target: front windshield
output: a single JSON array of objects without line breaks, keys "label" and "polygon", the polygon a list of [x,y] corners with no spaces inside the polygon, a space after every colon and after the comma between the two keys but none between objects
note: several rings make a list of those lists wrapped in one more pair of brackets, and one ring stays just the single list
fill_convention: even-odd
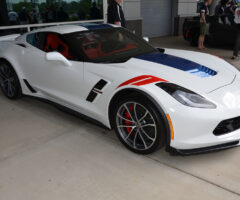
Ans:
[{"label": "front windshield", "polygon": [[63,35],[70,46],[72,53],[76,56],[80,58],[84,57],[86,61],[93,62],[122,62],[127,60],[132,57],[140,55],[157,51],[157,50],[142,39],[128,31],[122,28],[111,28],[107,29],[94,30],[83,32],[77,32]]}]

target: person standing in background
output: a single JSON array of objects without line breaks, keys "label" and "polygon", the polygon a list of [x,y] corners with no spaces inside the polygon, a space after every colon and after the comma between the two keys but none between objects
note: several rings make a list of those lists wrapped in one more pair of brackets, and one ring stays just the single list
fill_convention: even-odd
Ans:
[{"label": "person standing in background", "polygon": [[240,8],[238,8],[240,7],[236,8],[235,13],[235,18],[234,18],[236,33],[236,37],[233,51],[233,55],[231,59],[234,60],[238,59],[239,57],[238,52],[239,54],[240,40]]},{"label": "person standing in background", "polygon": [[92,6],[90,10],[90,19],[101,19],[102,18],[100,10],[97,6],[96,2],[94,2],[93,1]]},{"label": "person standing in background", "polygon": [[15,11],[11,10],[8,14],[10,24],[13,25],[17,25],[19,20],[18,17],[18,15]]},{"label": "person standing in background", "polygon": [[30,18],[27,10],[26,7],[22,7],[22,9],[20,13],[18,14],[19,18],[20,24],[23,25],[30,23]]},{"label": "person standing in background", "polygon": [[201,50],[206,48],[204,46],[205,36],[209,34],[209,6],[211,5],[212,1],[213,0],[205,0],[203,5],[202,6],[200,10],[200,34],[198,44],[198,48]]},{"label": "person standing in background", "polygon": [[122,0],[111,0],[108,7],[108,23],[113,24],[124,27],[126,27],[126,22],[124,14],[122,8],[120,4],[122,3]]}]

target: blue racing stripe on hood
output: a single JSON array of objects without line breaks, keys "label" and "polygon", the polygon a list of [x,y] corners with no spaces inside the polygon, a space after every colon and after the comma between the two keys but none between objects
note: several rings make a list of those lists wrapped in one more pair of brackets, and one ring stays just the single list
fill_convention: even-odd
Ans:
[{"label": "blue racing stripe on hood", "polygon": [[200,77],[207,77],[214,76],[218,73],[217,72],[209,68],[194,62],[186,59],[158,52],[153,52],[155,53],[146,54],[135,57],[135,58],[152,62],[161,64],[178,69],[196,75]]}]

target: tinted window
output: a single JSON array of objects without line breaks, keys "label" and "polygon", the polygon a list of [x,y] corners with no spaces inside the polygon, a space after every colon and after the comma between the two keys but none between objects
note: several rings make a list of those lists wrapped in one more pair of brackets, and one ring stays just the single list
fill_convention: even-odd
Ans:
[{"label": "tinted window", "polygon": [[121,28],[110,28],[108,29],[96,30],[92,31],[80,32],[65,34],[64,37],[69,44],[74,54],[80,58],[83,54],[87,61],[96,62],[121,62],[135,56],[152,52],[157,50],[150,45],[141,38],[139,38],[135,35],[125,29]]},{"label": "tinted window", "polygon": [[37,34],[34,33],[32,34],[27,35],[26,39],[28,43],[32,45],[33,46],[38,48],[38,42],[35,35]]},{"label": "tinted window", "polygon": [[41,32],[37,33],[28,34],[26,39],[28,43],[37,48],[45,52],[53,52],[55,51],[60,53],[65,57],[68,59],[73,59],[73,57],[70,52],[69,46],[62,36],[59,34],[51,32]]},{"label": "tinted window", "polygon": [[48,32],[50,33],[46,33],[45,42],[45,44],[43,48],[45,52],[51,52],[56,51],[60,53],[65,57],[68,59],[74,59],[74,58],[71,53],[70,50],[69,46],[62,36],[60,34],[54,33]]},{"label": "tinted window", "polygon": [[31,33],[33,34],[28,34],[26,38],[26,41],[33,46],[43,51],[44,51],[44,47],[46,39],[46,34],[48,33]]}]

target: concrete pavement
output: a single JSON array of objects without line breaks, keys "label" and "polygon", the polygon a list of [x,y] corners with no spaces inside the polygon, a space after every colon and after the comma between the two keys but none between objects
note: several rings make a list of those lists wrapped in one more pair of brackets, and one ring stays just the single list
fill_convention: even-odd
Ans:
[{"label": "concrete pavement", "polygon": [[[44,200],[48,199],[55,200],[89,200],[129,200],[173,199],[196,200],[200,199],[215,200],[225,200],[240,199],[240,147],[220,152],[187,157],[171,156],[163,150],[147,156],[136,155],[127,150],[120,144],[113,131],[108,131],[86,121],[63,112],[53,106],[31,98],[25,97],[18,101],[9,101],[0,93],[0,200]],[[157,45],[172,48],[191,48],[181,38],[167,37],[165,38],[155,38],[150,41]],[[231,51],[208,49],[207,51],[214,51],[226,57],[231,56]],[[233,63],[238,66],[240,62]]]}]

